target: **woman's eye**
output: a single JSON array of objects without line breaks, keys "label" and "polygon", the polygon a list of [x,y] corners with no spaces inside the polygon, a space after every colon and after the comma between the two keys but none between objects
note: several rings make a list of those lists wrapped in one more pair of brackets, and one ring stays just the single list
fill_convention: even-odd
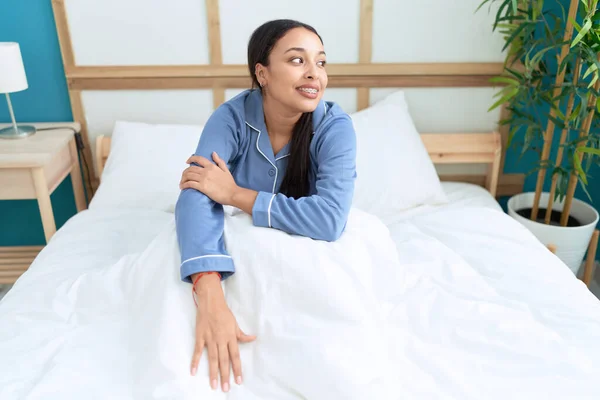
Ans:
[{"label": "woman's eye", "polygon": [[294,58],[290,61],[293,63],[294,63],[298,64],[302,62],[302,59],[298,57]]},{"label": "woman's eye", "polygon": [[320,61],[316,64],[318,64],[322,67],[323,67],[328,63],[325,61]]}]

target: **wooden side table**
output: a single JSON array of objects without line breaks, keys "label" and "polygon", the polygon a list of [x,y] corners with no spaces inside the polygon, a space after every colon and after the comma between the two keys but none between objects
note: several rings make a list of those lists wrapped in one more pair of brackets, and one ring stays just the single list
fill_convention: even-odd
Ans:
[{"label": "wooden side table", "polygon": [[[81,211],[87,208],[74,132],[79,132],[81,126],[77,123],[48,123],[44,124],[33,124],[39,129],[37,133],[24,139],[6,140],[0,139],[0,200],[10,200],[37,199],[45,237],[47,243],[56,231],[56,226],[50,196],[69,174],[71,177],[77,211]],[[0,283],[13,283],[26,270],[41,248],[40,246],[13,246],[11,247],[0,247]]]}]

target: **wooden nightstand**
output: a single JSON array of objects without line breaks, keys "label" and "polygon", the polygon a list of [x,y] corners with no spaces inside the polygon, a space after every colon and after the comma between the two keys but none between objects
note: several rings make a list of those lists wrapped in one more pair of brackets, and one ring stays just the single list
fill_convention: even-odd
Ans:
[{"label": "wooden nightstand", "polygon": [[[37,199],[46,241],[47,243],[56,231],[56,226],[50,196],[59,185],[67,176],[71,174],[77,212],[86,209],[86,204],[74,132],[79,132],[81,126],[77,123],[41,123],[35,125],[38,131],[30,137],[12,140],[0,139],[0,200]],[[43,246],[19,246],[15,247],[0,247],[0,283],[14,283],[27,268]],[[3,124],[1,128],[9,125]]]}]

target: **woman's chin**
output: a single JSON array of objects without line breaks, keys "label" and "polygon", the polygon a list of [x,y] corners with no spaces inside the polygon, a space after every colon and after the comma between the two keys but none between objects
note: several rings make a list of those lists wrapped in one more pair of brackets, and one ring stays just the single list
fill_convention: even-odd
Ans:
[{"label": "woman's chin", "polygon": [[320,97],[318,98],[313,99],[305,98],[299,100],[301,101],[296,102],[296,108],[301,112],[305,113],[309,112],[313,112],[317,107],[320,101]]}]

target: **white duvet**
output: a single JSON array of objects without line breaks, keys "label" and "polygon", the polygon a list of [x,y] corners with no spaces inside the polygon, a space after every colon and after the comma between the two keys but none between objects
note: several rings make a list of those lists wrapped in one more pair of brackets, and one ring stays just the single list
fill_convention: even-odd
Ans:
[{"label": "white duvet", "polygon": [[[226,243],[238,271],[224,285],[228,302],[244,332],[257,335],[257,341],[240,346],[245,379],[242,386],[233,385],[230,394],[210,390],[205,352],[196,378],[189,375],[194,339],[195,310],[189,284],[179,281],[179,257],[172,214],[162,213],[87,211],[70,220],[0,303],[0,399],[373,399],[562,399],[597,398],[595,379],[600,376],[600,304],[563,264],[514,221],[496,209],[473,207],[435,210],[387,225],[357,209],[352,211],[345,234],[335,243],[319,242],[270,229],[253,227],[248,215],[231,213],[226,216]],[[83,227],[101,219],[105,223],[85,232]]]}]

